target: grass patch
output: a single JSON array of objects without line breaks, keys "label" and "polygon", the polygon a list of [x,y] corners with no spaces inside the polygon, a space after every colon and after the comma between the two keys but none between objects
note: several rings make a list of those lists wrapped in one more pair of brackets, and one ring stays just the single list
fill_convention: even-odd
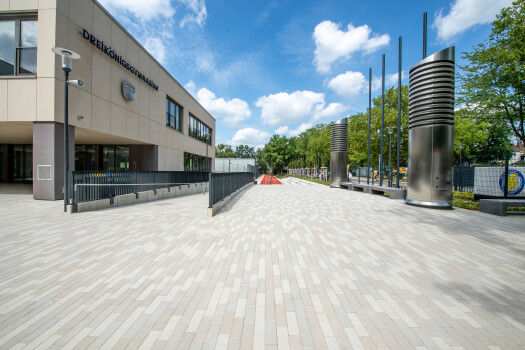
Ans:
[{"label": "grass patch", "polygon": [[453,194],[453,205],[456,207],[462,208],[470,210],[479,210],[479,201],[475,200],[474,199],[474,193],[470,192],[464,192],[454,191]]},{"label": "grass patch", "polygon": [[518,212],[525,212],[525,207],[507,207],[507,211]]}]

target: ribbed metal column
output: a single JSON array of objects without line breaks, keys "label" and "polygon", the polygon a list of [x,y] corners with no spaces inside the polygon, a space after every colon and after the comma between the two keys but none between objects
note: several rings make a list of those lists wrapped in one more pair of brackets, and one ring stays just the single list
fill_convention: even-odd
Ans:
[{"label": "ribbed metal column", "polygon": [[453,146],[454,122],[454,47],[450,47],[425,58],[410,69],[409,76],[409,146],[407,204],[436,207],[452,207],[452,168],[454,160]]},{"label": "ribbed metal column", "polygon": [[348,118],[344,118],[336,122],[332,123],[331,128],[331,166],[330,170],[331,172],[330,187],[339,187],[339,182],[347,182],[347,169],[348,147]]}]

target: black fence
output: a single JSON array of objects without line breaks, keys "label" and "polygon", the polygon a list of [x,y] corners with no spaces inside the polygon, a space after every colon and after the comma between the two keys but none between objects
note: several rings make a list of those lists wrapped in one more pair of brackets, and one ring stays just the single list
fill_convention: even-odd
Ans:
[{"label": "black fence", "polygon": [[245,185],[255,180],[254,174],[250,172],[242,172],[238,173],[209,173],[209,208],[212,208],[214,205]]},{"label": "black fence", "polygon": [[110,198],[121,195],[169,187],[184,184],[204,182],[208,181],[208,172],[168,171],[69,171],[70,198],[68,202],[74,205],[78,203],[87,202],[101,199]]},{"label": "black fence", "polygon": [[[358,168],[353,168],[349,169],[348,179],[355,183],[362,184],[360,183],[367,184],[378,185],[382,182],[383,186],[393,187],[397,187],[398,174],[397,169],[393,167],[390,170],[386,167],[381,169],[382,173],[380,176],[379,169],[372,167],[369,168],[365,167],[360,167]],[[399,188],[407,188],[407,178],[406,167],[400,167],[399,176]]]},{"label": "black fence", "polygon": [[453,169],[453,190],[463,192],[474,192],[474,185],[475,183],[474,178],[475,168],[471,167],[455,166]]}]

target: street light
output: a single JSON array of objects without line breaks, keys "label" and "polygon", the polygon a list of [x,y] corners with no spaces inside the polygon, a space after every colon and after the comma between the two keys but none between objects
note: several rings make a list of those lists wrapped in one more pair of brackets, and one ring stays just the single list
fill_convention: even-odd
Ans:
[{"label": "street light", "polygon": [[[389,139],[389,164],[388,171],[389,181],[388,186],[391,187],[392,187],[392,178],[391,159],[391,145],[392,131],[393,127],[391,126],[388,127]],[[399,177],[399,174],[398,175]]]},{"label": "street light", "polygon": [[460,159],[459,159],[460,161],[459,164],[460,162],[459,166],[461,166],[462,162],[462,150],[463,146],[461,142],[459,145],[460,149]]},{"label": "street light", "polygon": [[68,145],[69,147],[68,118],[68,85],[70,84],[75,85],[80,87],[84,85],[83,80],[68,80],[70,71],[72,70],[72,59],[81,59],[80,55],[68,49],[53,46],[52,51],[58,55],[62,56],[62,66],[65,76],[64,82],[65,82],[64,116],[64,212],[67,212],[67,207],[69,195],[68,190],[69,153]]},{"label": "street light", "polygon": [[320,154],[318,151],[318,165],[317,169],[318,167],[317,177],[320,178]]}]

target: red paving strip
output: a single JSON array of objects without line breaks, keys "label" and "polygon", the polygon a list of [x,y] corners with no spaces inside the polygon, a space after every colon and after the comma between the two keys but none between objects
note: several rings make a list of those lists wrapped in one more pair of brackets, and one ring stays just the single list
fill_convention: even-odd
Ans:
[{"label": "red paving strip", "polygon": [[260,183],[262,185],[282,185],[282,183],[274,176],[264,175],[264,176]]}]

